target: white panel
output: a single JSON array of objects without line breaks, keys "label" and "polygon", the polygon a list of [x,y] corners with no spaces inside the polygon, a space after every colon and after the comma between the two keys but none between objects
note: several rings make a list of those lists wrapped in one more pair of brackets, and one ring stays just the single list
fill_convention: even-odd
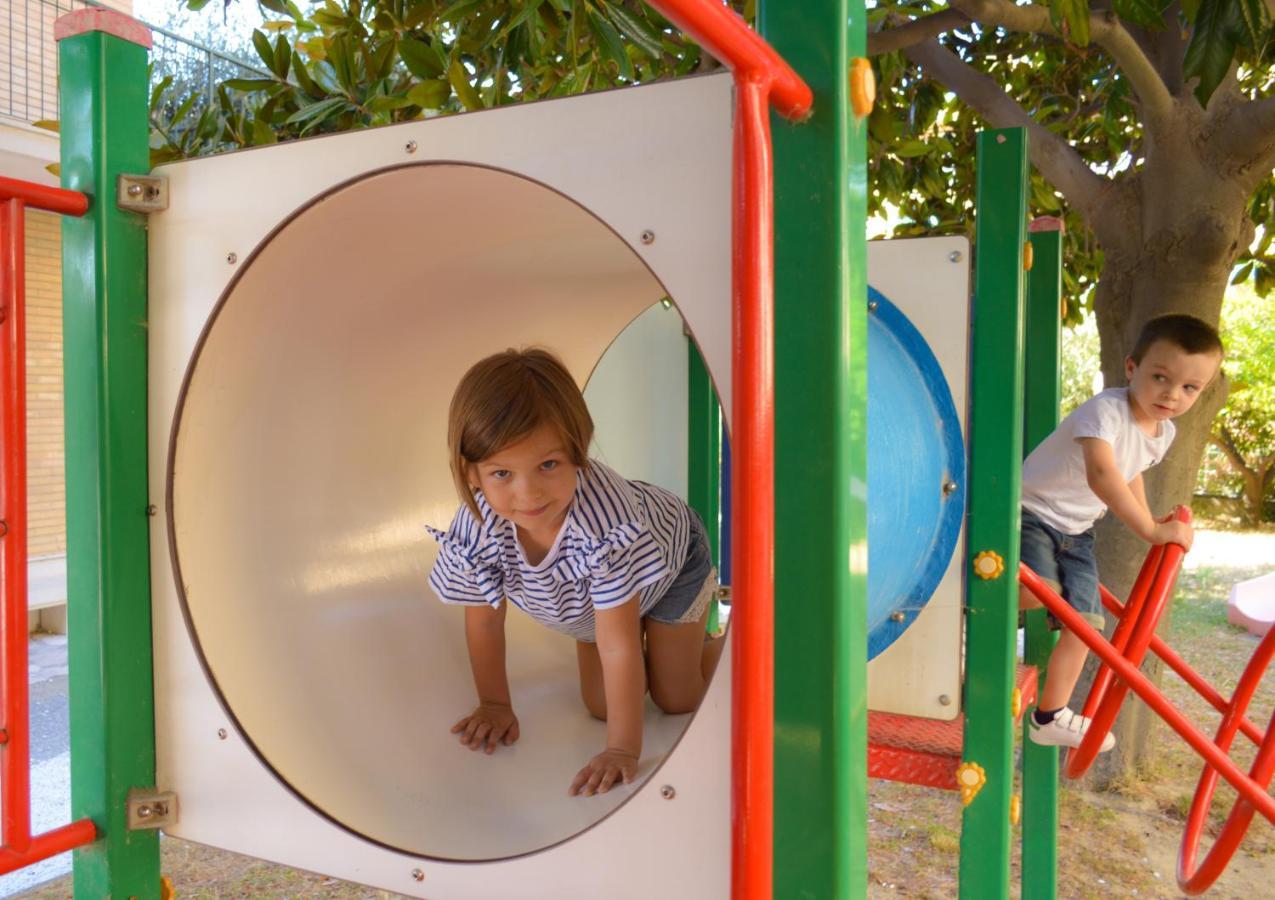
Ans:
[{"label": "white panel", "polygon": [[[469,678],[456,614],[432,600],[423,584],[433,554],[420,526],[444,523],[457,501],[440,479],[444,446],[437,415],[466,361],[514,340],[554,346],[581,380],[624,324],[664,292],[674,297],[696,334],[718,385],[729,388],[730,79],[725,74],[298,142],[165,166],[173,205],[150,219],[150,487],[152,499],[167,497],[171,429],[188,365],[216,303],[241,268],[245,272],[208,339],[177,454],[175,535],[197,581],[187,580],[192,620],[218,649],[207,662],[250,734],[270,731],[272,715],[306,725],[271,751],[289,759],[285,774],[379,841],[415,849],[404,854],[358,838],[317,814],[275,779],[222,708],[196,653],[173,579],[167,501],[152,531],[158,780],[183,800],[176,835],[418,897],[650,896],[713,897],[727,893],[729,844],[729,660],[672,752],[682,720],[651,714],[642,776],[655,778],[603,798],[547,801],[603,734],[579,707],[570,642],[527,623],[511,628],[511,668],[519,668],[524,738],[512,751],[484,759],[447,742],[446,723],[458,708],[435,702]],[[341,184],[390,167],[448,161],[474,162],[534,179],[573,202],[553,204],[515,179],[476,178],[452,197],[392,172],[322,200],[277,237],[279,250],[253,255],[292,214]],[[424,856],[450,825],[472,814],[496,853],[518,852],[500,841],[555,821],[565,842],[507,860],[461,864]],[[500,801],[477,811],[444,796],[460,777],[491,782]],[[266,604],[285,592],[310,605],[286,621],[267,623]],[[615,229],[588,231],[575,202]],[[346,202],[379,184],[393,186],[369,203]],[[450,752],[456,765],[444,775],[431,767]],[[305,758],[343,759],[340,773]],[[254,709],[253,686],[275,699]],[[231,492],[208,490],[238,472]],[[302,676],[334,671],[322,686]],[[537,209],[541,220],[501,214]],[[625,266],[630,249],[645,265]],[[244,536],[267,535],[277,549]]]},{"label": "white panel", "polygon": [[657,484],[686,499],[687,494],[688,366],[688,343],[683,331],[683,322],[676,308],[657,303],[632,322],[607,350],[590,377],[585,394],[596,427],[592,454],[629,478]]},{"label": "white panel", "polygon": [[[967,403],[970,276],[969,242],[963,236],[868,242],[868,283],[897,306],[924,337],[946,376],[964,437],[967,431]],[[959,711],[961,698],[965,530],[964,523],[947,570],[928,603],[906,631],[868,665],[868,706],[874,710],[940,719],[953,719]]]}]

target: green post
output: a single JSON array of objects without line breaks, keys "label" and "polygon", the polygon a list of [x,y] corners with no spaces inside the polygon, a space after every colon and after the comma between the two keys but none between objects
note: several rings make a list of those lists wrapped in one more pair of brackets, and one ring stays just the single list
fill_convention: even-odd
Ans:
[{"label": "green post", "polygon": [[961,840],[960,896],[980,900],[1009,897],[1010,808],[1014,780],[1012,696],[1016,658],[1018,537],[1023,416],[1024,245],[1026,241],[1027,137],[1023,128],[980,132],[977,147],[977,196],[975,289],[973,302],[968,547],[970,563],[982,552],[994,553],[1003,560],[1004,571],[987,581],[977,576],[972,565],[967,571],[968,596],[966,662],[964,761],[982,766],[987,781],[964,811]]},{"label": "green post", "polygon": [[119,210],[114,199],[118,173],[148,173],[148,32],[123,14],[102,12],[81,32],[62,37],[60,44],[62,186],[89,194],[92,203],[84,219],[63,219],[63,262],[70,705],[72,752],[72,818],[91,817],[101,839],[74,853],[74,888],[76,897],[153,899],[160,895],[158,840],[156,831],[128,831],[126,802],[130,789],[155,786],[155,756],[148,541],[146,324],[147,316],[146,227],[142,216]]},{"label": "green post", "polygon": [[862,0],[805,0],[799,3],[762,0],[758,12],[759,30],[814,90],[814,112],[809,122],[795,126],[774,118],[776,338],[776,527],[775,591],[776,639],[774,884],[776,897],[849,898],[867,895],[866,670],[866,121],[851,118],[848,76],[850,58],[864,55],[866,17]]},{"label": "green post", "polygon": [[[705,363],[695,343],[688,337],[686,341],[688,366],[688,502],[703,520],[714,565],[720,569],[720,509],[721,409]],[[715,601],[711,606],[706,628],[709,633],[716,633],[719,626],[718,608]]]},{"label": "green post", "polygon": [[[1061,220],[1044,218],[1032,223],[1030,238],[1034,260],[1028,279],[1024,412],[1024,453],[1029,452],[1054,430],[1058,423],[1061,396],[1060,377],[1062,231]],[[1036,746],[1023,732],[1023,794],[1021,894],[1024,900],[1052,900],[1056,897],[1057,877],[1058,779],[1059,756],[1056,748]],[[1057,637],[1049,628],[1044,610],[1032,610],[1026,615],[1026,662],[1039,670],[1039,690],[1043,690],[1046,668]]]}]

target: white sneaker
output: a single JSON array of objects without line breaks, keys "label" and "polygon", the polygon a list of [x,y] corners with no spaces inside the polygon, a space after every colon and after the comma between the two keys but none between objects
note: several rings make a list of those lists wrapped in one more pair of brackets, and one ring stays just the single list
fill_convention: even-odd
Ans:
[{"label": "white sneaker", "polygon": [[[1029,726],[1029,737],[1034,744],[1046,746],[1065,746],[1074,748],[1079,746],[1092,721],[1064,706],[1049,724],[1042,725],[1037,722],[1033,712],[1028,716]],[[1115,746],[1116,742],[1115,736],[1108,731],[1098,752],[1107,752]]]}]

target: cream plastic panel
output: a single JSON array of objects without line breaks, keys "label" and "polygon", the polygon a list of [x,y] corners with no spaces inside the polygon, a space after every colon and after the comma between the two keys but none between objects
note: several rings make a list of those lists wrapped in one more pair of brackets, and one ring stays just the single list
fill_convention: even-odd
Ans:
[{"label": "cream plastic panel", "polygon": [[[582,383],[617,333],[667,291],[679,304],[720,386],[728,386],[730,82],[722,75],[296,143],[167,166],[173,207],[151,218],[151,495],[161,508],[152,532],[159,783],[181,796],[180,836],[417,896],[476,897],[612,896],[721,896],[727,891],[729,659],[694,718],[649,714],[641,783],[595,799],[566,799],[569,776],[603,743],[603,725],[589,719],[578,700],[572,642],[511,614],[509,665],[524,738],[489,759],[456,746],[446,727],[473,702],[458,611],[434,601],[424,582],[435,551],[422,525],[445,525],[456,505],[445,467],[443,420],[451,389],[466,365],[507,345],[544,344],[559,352]],[[228,291],[193,370],[173,457],[171,508],[166,500],[171,432],[183,379],[222,291]],[[220,704],[183,619],[171,558],[178,553],[191,620],[211,674],[242,730]]]},{"label": "cream plastic panel", "polygon": [[[967,438],[968,355],[970,284],[970,245],[965,237],[940,237],[868,242],[868,283],[895,304],[908,318],[925,339],[946,376],[963,434]],[[868,701],[869,709],[939,719],[953,719],[960,710],[961,690],[965,541],[964,522],[952,558],[944,575],[928,603],[899,639],[868,664]]]}]

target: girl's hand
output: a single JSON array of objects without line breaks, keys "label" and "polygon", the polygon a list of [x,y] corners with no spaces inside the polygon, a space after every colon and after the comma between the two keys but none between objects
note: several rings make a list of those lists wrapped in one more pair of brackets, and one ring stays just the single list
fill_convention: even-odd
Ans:
[{"label": "girl's hand", "polygon": [[631,783],[636,776],[639,762],[638,755],[622,750],[608,748],[591,759],[574,778],[569,791],[570,796],[584,795],[591,796],[597,793],[607,793],[611,787],[622,779],[624,784]]},{"label": "girl's hand", "polygon": [[519,723],[510,705],[483,702],[471,713],[452,726],[451,733],[460,735],[460,743],[473,751],[484,747],[487,754],[492,754],[499,744],[511,745],[519,739]]}]

